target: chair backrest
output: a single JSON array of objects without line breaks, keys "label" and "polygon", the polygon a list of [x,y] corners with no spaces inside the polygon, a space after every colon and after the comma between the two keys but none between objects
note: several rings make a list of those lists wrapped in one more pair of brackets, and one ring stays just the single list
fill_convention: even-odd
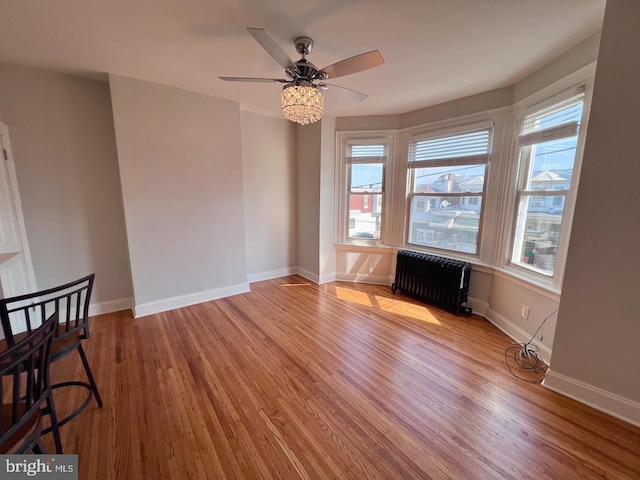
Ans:
[{"label": "chair backrest", "polygon": [[40,327],[51,314],[58,313],[60,325],[54,336],[62,338],[78,331],[81,339],[87,338],[89,334],[88,322],[89,316],[89,306],[95,274],[92,274],[64,285],[37,292],[4,299],[0,299],[0,319],[6,343],[8,347],[15,345],[22,337],[15,338],[17,334],[24,332],[28,334]]},{"label": "chair backrest", "polygon": [[54,313],[37,328],[33,330],[23,339],[15,345],[0,354],[0,390],[3,394],[3,400],[10,396],[10,403],[3,403],[0,418],[0,445],[4,446],[5,442],[13,436],[37,413],[43,403],[51,393],[51,387],[49,379],[49,366],[52,340],[56,331],[58,319],[58,314]]}]

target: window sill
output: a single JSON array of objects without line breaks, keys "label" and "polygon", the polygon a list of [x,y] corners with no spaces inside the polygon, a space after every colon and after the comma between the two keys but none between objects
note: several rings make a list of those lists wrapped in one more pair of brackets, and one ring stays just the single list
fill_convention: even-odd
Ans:
[{"label": "window sill", "polygon": [[399,249],[398,248],[378,243],[357,242],[342,242],[334,244],[336,250],[343,251],[360,251],[384,253],[392,254]]}]

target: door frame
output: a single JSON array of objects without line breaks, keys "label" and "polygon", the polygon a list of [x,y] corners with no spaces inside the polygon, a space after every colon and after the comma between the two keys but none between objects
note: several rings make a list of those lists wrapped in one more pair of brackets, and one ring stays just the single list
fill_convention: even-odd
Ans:
[{"label": "door frame", "polygon": [[17,178],[14,159],[12,152],[8,126],[0,121],[0,159],[7,167],[9,186],[13,200],[14,211],[19,232],[22,251],[15,254],[22,253],[24,259],[27,276],[27,283],[31,291],[37,291],[37,284],[28,242]]}]

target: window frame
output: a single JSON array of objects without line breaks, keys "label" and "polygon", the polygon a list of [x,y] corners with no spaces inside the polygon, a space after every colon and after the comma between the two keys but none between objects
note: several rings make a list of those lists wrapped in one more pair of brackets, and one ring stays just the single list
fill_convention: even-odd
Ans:
[{"label": "window frame", "polygon": [[[475,122],[454,124],[446,127],[423,129],[410,135],[407,139],[406,146],[406,168],[405,207],[403,241],[404,247],[415,250],[426,251],[439,255],[454,258],[459,257],[471,259],[478,261],[482,253],[482,236],[490,182],[491,161],[494,149],[495,135],[495,119],[484,119]],[[411,217],[411,206],[414,198],[425,198],[425,205],[431,204],[431,199],[435,201],[437,196],[445,197],[474,198],[481,198],[481,205],[475,253],[410,243]],[[448,167],[463,166],[466,165],[484,165],[485,169],[482,188],[482,192],[448,192],[438,195],[413,192],[415,177],[415,171],[420,168]],[[417,142],[440,139],[468,133],[478,132],[488,130],[488,150],[485,161],[484,155],[472,155],[464,157],[456,157],[444,159],[436,159],[431,165],[429,160],[416,161],[414,165],[410,160],[410,153],[411,145]]]},{"label": "window frame", "polygon": [[[336,169],[339,187],[336,193],[336,219],[338,219],[336,233],[336,243],[379,246],[385,245],[385,233],[387,229],[387,223],[389,216],[388,209],[389,161],[393,147],[393,135],[379,132],[336,132]],[[382,175],[380,215],[380,229],[379,238],[349,238],[350,207],[352,164],[373,164],[382,163]],[[348,154],[348,148],[353,145],[384,145],[386,154],[382,157],[359,157],[355,163]],[[375,199],[371,198],[369,208],[373,211]]]},{"label": "window frame", "polygon": [[[581,80],[564,87],[561,91],[554,94],[548,94],[540,101],[541,92],[534,96],[536,101],[525,99],[514,106],[512,146],[509,161],[514,165],[513,185],[508,207],[511,211],[510,216],[511,220],[505,227],[506,240],[504,244],[504,261],[503,268],[508,272],[531,283],[559,292],[562,286],[573,219],[586,138],[593,86],[593,75],[584,75]],[[527,116],[541,113],[563,103],[568,103],[580,96],[582,97],[582,110],[577,137],[575,156],[568,190],[543,190],[537,191],[525,190],[526,174],[531,155],[521,155],[521,148],[531,148],[531,145],[519,146],[519,139],[523,124]],[[563,213],[558,233],[559,237],[552,274],[547,274],[514,261],[514,253],[517,242],[518,217],[523,193],[530,198],[539,192],[539,196],[565,198],[562,203]],[[525,229],[528,222],[524,222]]]}]

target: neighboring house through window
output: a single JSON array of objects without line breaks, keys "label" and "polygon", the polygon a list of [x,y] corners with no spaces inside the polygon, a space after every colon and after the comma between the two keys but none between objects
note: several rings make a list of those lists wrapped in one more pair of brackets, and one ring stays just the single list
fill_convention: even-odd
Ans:
[{"label": "neighboring house through window", "polygon": [[577,155],[583,111],[583,94],[579,94],[558,103],[526,114],[521,120],[521,126],[518,139],[518,151],[519,169],[517,202],[517,215],[512,237],[511,263],[520,266],[549,277],[553,277],[557,269],[557,257],[562,242],[566,242],[572,212],[564,211],[568,196],[575,188],[574,171],[580,160]]},{"label": "neighboring house through window", "polygon": [[374,142],[370,143],[346,143],[346,160],[348,187],[347,200],[349,217],[345,238],[350,239],[366,239],[379,241],[381,232],[383,217],[383,206],[385,161],[387,156],[387,147],[385,143]]},{"label": "neighboring house through window", "polygon": [[[485,184],[492,143],[492,124],[485,124],[447,132],[433,132],[414,136],[409,142],[408,167],[408,200],[409,204],[407,243],[410,244],[470,254],[478,254],[478,249]],[[428,201],[429,209],[423,208]]]}]

